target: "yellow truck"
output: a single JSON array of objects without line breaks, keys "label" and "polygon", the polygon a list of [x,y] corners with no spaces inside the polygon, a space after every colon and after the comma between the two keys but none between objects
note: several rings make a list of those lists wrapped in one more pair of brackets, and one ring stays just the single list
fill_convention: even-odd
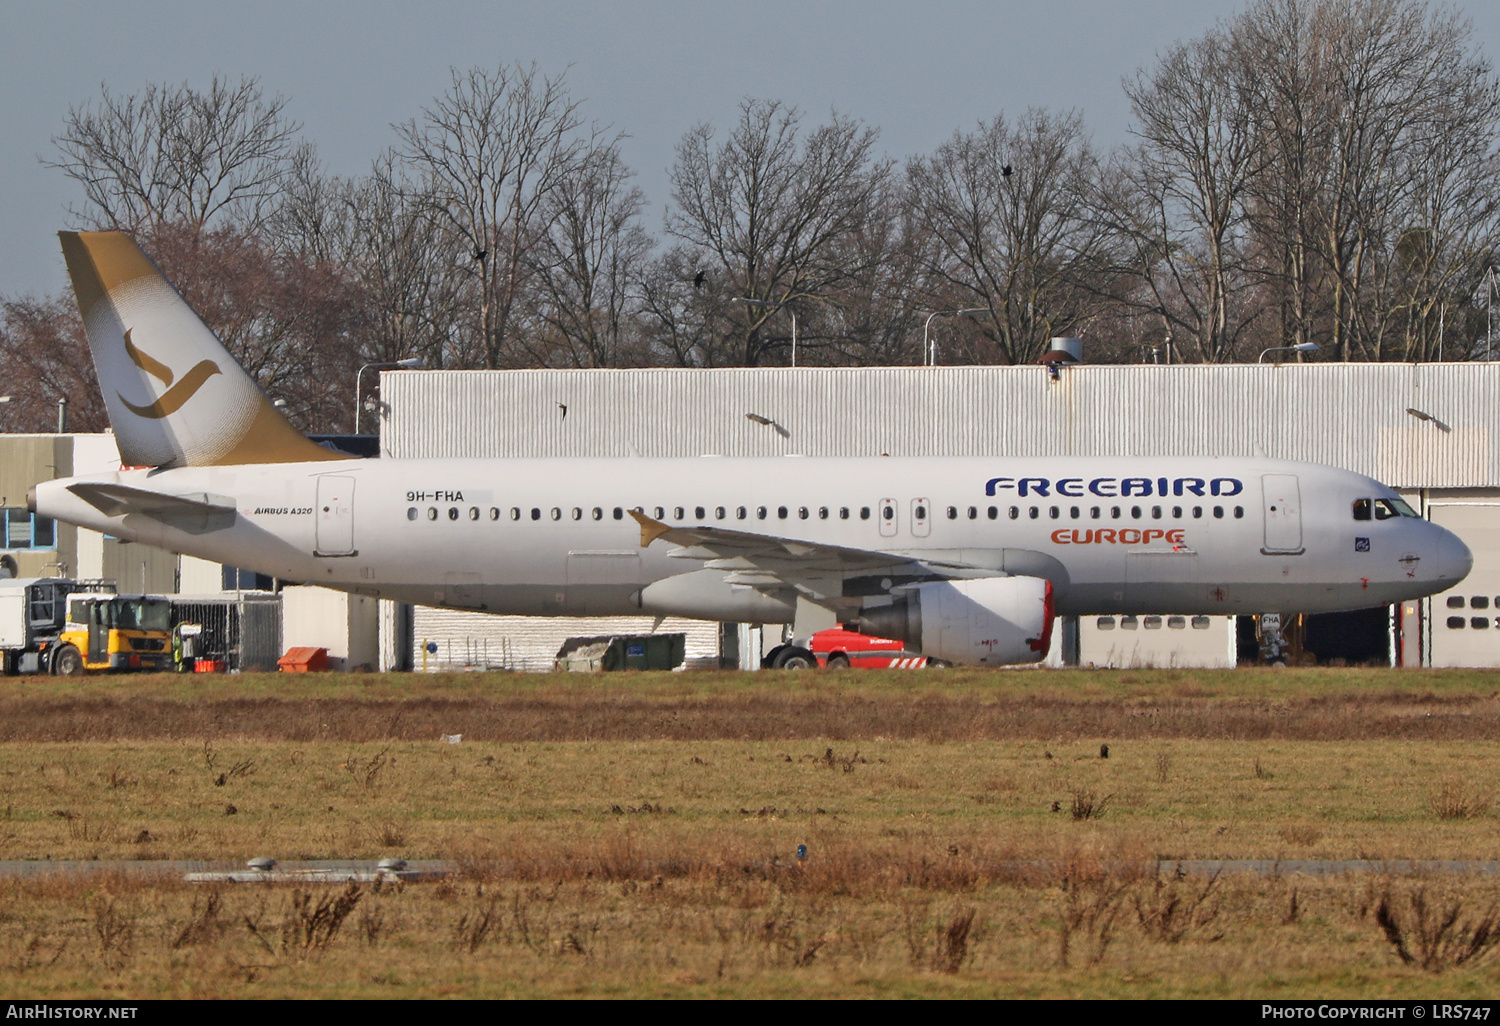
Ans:
[{"label": "yellow truck", "polygon": [[88,671],[170,670],[173,666],[170,600],[161,596],[116,594],[108,582],[47,578],[0,580],[0,673],[72,675]]}]

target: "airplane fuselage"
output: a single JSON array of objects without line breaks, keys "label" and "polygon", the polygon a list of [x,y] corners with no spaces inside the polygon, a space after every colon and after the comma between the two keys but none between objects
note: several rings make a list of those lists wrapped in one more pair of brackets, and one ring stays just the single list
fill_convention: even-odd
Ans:
[{"label": "airplane fuselage", "polygon": [[[50,482],[36,489],[36,511],[112,535],[295,581],[409,602],[501,613],[592,616],[653,612],[646,586],[700,570],[705,561],[665,542],[646,545],[631,509],[673,527],[708,527],[1048,578],[1061,614],[1321,612],[1376,606],[1443,591],[1467,574],[1471,556],[1457,537],[1406,509],[1387,487],[1365,476],[1321,466],[1259,458],[700,458],[691,459],[373,460],[137,470]],[[113,483],[169,495],[217,497],[232,513],[201,519],[134,512],[111,516],[67,489],[80,482]],[[904,583],[846,574],[842,593],[856,605]],[[790,622],[772,609],[756,608],[762,622]]]}]

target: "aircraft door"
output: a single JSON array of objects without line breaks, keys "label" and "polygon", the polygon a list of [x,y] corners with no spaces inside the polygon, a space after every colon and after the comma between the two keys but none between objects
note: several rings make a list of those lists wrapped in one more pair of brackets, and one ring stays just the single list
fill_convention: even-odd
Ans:
[{"label": "aircraft door", "polygon": [[928,537],[930,532],[931,503],[925,498],[916,498],[911,501],[911,533],[917,537]]},{"label": "aircraft door", "polygon": [[88,662],[93,663],[107,662],[109,656],[108,648],[109,625],[108,620],[110,609],[107,600],[89,602],[88,637]]},{"label": "aircraft door", "polygon": [[354,477],[335,475],[322,475],[317,478],[317,490],[315,555],[322,557],[347,556],[357,555],[353,542],[352,500],[355,488]]},{"label": "aircraft door", "polygon": [[1295,475],[1269,474],[1262,476],[1264,528],[1264,544],[1261,551],[1265,554],[1301,554],[1303,550],[1299,481]]},{"label": "aircraft door", "polygon": [[898,524],[897,504],[895,499],[880,499],[879,510],[879,528],[881,537],[893,537],[897,534]]}]

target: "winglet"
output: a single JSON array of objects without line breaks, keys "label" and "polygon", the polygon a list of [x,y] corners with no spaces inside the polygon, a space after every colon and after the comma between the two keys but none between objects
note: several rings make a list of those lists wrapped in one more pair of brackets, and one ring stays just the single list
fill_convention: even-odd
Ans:
[{"label": "winglet", "polygon": [[671,530],[670,526],[647,516],[640,510],[629,510],[629,515],[639,523],[641,530],[641,537],[640,548],[647,548],[653,542]]},{"label": "winglet", "polygon": [[348,459],[312,443],[289,423],[131,238],[120,232],[60,232],[60,240],[123,464],[134,466],[168,467],[301,462]]}]

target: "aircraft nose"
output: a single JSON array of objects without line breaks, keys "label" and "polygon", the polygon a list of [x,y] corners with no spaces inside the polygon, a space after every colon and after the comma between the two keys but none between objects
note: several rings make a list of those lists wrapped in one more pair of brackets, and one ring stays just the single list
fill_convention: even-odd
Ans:
[{"label": "aircraft nose", "polygon": [[1473,556],[1467,545],[1456,535],[1450,531],[1444,529],[1438,543],[1437,554],[1438,575],[1441,582],[1448,587],[1458,584],[1468,575],[1473,565]]}]

